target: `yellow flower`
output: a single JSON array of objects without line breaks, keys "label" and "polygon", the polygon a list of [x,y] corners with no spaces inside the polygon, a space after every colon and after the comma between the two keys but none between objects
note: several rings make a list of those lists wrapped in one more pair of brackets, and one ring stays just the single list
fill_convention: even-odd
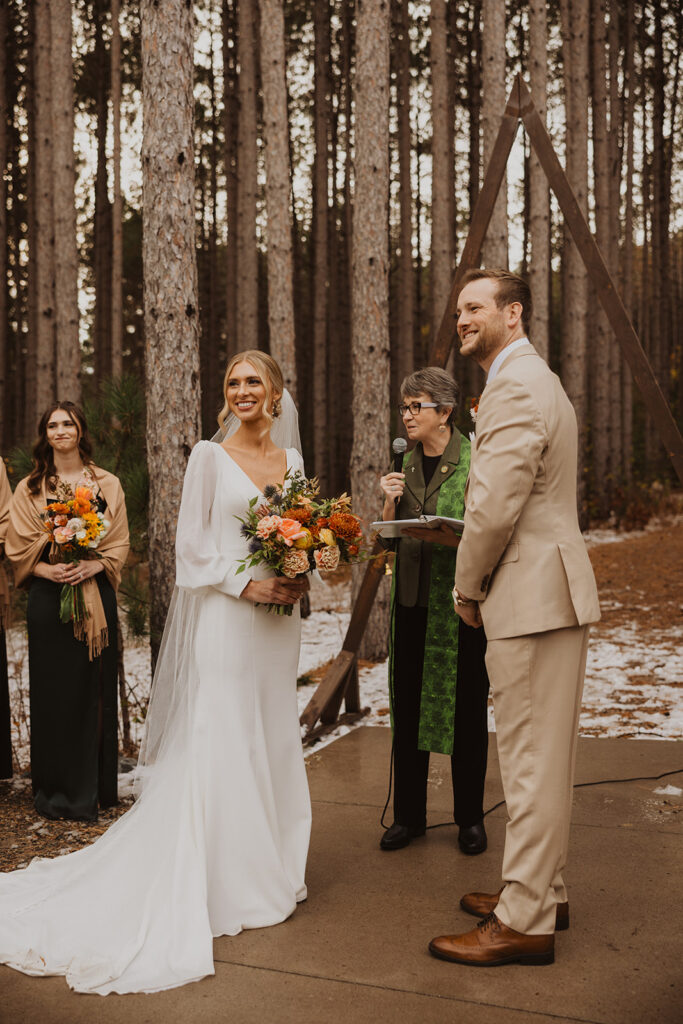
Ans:
[{"label": "yellow flower", "polygon": [[305,550],[311,547],[314,543],[314,539],[309,530],[302,528],[303,536],[293,542],[293,546],[299,549],[303,549]]},{"label": "yellow flower", "polygon": [[333,531],[327,528],[321,528],[319,534],[320,538],[326,545],[331,546],[336,546],[336,539]]}]

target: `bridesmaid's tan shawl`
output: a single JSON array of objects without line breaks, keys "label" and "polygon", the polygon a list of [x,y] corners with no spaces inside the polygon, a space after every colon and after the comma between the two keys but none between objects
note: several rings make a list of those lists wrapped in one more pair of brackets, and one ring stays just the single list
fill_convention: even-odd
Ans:
[{"label": "bridesmaid's tan shawl", "polygon": [[[11,497],[11,489],[8,480],[4,461],[0,457],[0,557],[2,553],[9,520],[9,512]],[[8,581],[4,568],[0,563],[0,631],[6,627],[10,597]]]},{"label": "bridesmaid's tan shawl", "polygon": [[[47,541],[41,517],[47,503],[47,497],[44,480],[40,494],[30,494],[27,484],[27,477],[19,483],[12,499],[5,548],[6,554],[12,566],[17,587],[26,584],[40,558]],[[129,548],[129,536],[124,494],[120,482],[117,477],[91,464],[89,468],[107,504],[105,515],[111,525],[97,550],[107,576],[115,591],[119,586],[122,570]],[[83,622],[74,624],[74,636],[88,642],[90,659],[99,655],[109,641],[106,619],[96,580],[92,576],[81,584],[87,615]],[[53,544],[50,551],[50,562],[59,562],[59,548]]]}]

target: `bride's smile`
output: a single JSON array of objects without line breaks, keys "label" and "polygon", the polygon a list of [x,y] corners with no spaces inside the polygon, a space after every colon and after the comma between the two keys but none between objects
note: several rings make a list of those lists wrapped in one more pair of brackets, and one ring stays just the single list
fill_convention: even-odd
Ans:
[{"label": "bride's smile", "polygon": [[226,397],[229,409],[233,413],[243,422],[259,419],[263,413],[265,404],[268,396],[266,387],[249,362],[243,361],[235,366],[226,387]]}]

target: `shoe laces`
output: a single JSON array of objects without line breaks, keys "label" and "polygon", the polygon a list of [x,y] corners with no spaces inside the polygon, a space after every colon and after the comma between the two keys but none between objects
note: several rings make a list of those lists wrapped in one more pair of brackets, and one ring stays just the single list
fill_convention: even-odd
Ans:
[{"label": "shoe laces", "polygon": [[477,923],[477,928],[482,931],[493,932],[500,930],[500,924],[494,912],[492,911]]}]

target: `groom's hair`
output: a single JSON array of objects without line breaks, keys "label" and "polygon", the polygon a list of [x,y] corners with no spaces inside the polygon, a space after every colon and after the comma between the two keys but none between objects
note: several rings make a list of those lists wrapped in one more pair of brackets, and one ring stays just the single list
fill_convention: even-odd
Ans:
[{"label": "groom's hair", "polygon": [[474,268],[465,272],[460,284],[460,289],[472,281],[484,279],[492,279],[498,283],[495,299],[497,308],[501,309],[512,303],[517,302],[522,305],[522,324],[524,329],[528,334],[533,308],[531,294],[529,286],[523,278],[506,270],[498,268]]}]

